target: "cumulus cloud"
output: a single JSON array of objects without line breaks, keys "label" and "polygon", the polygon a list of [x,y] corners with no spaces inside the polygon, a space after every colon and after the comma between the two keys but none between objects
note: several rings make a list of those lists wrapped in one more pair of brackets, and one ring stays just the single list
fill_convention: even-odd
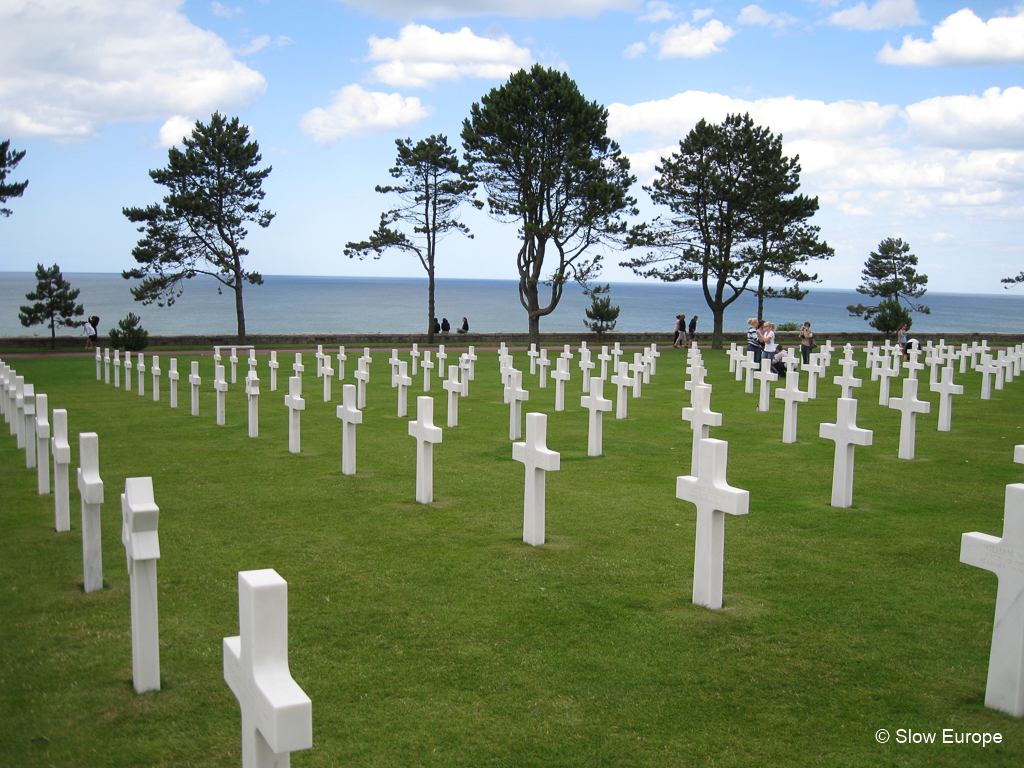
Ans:
[{"label": "cumulus cloud", "polygon": [[394,86],[415,87],[432,87],[436,81],[456,81],[464,77],[502,79],[513,72],[531,66],[532,58],[529,49],[519,47],[507,36],[492,38],[476,36],[467,26],[454,33],[442,33],[423,25],[410,24],[402,28],[397,39],[371,36],[369,40],[369,53],[364,60],[385,62],[374,67],[370,75],[371,80]]},{"label": "cumulus cloud", "polygon": [[159,142],[158,146],[162,148],[170,148],[171,146],[182,145],[184,138],[190,137],[195,125],[195,120],[184,116],[173,116],[164,123],[159,132]]},{"label": "cumulus cloud", "polygon": [[742,7],[736,23],[743,25],[770,26],[777,32],[783,32],[786,26],[798,22],[797,18],[787,13],[781,12],[770,12],[755,4]]},{"label": "cumulus cloud", "polygon": [[863,1],[852,7],[835,12],[829,18],[829,24],[857,30],[875,30],[895,28],[908,25],[923,24],[914,0],[878,0],[870,7]]},{"label": "cumulus cloud", "polygon": [[913,136],[929,144],[956,147],[1012,147],[1024,149],[1024,88],[1014,86],[1001,91],[997,86],[986,90],[982,96],[964,95],[937,97],[910,105],[905,109],[908,128]]},{"label": "cumulus cloud", "polygon": [[639,0],[342,0],[346,5],[375,16],[406,21],[415,18],[438,18],[494,16],[533,18],[547,17],[560,18],[569,17],[594,18],[606,11],[635,11],[640,4]]},{"label": "cumulus cloud", "polygon": [[877,56],[878,60],[886,64],[929,66],[972,66],[1010,64],[1024,64],[1024,8],[1014,16],[994,17],[985,23],[970,10],[965,8],[951,15],[933,28],[931,42],[906,35],[897,50],[887,43]]},{"label": "cumulus cloud", "polygon": [[223,18],[230,18],[237,14],[243,13],[243,9],[239,6],[232,8],[225,6],[218,2],[212,2],[211,6],[211,10],[214,15]]},{"label": "cumulus cloud", "polygon": [[655,23],[661,21],[672,20],[676,18],[677,14],[676,7],[662,0],[651,0],[644,5],[644,13],[639,16],[638,20],[642,22]]},{"label": "cumulus cloud", "polygon": [[397,93],[368,92],[358,85],[350,85],[341,89],[328,107],[313,109],[301,118],[301,130],[320,144],[327,144],[342,138],[348,138],[382,133],[407,128],[432,113],[432,109],[423,105],[417,97],[404,97]]},{"label": "cumulus cloud", "polygon": [[720,46],[736,34],[733,30],[714,18],[699,28],[689,23],[683,23],[672,26],[663,33],[655,33],[650,36],[649,42],[658,47],[658,58],[702,58],[722,50]]},{"label": "cumulus cloud", "polygon": [[236,60],[229,46],[219,36],[195,26],[179,10],[182,0],[137,0],[130,4],[108,0],[83,3],[59,0],[44,3],[10,0],[0,6],[0,105],[0,134],[14,136],[45,136],[66,140],[94,135],[103,122],[167,120],[170,116],[187,114],[208,115],[215,110],[237,110],[247,108],[267,87],[263,75]]},{"label": "cumulus cloud", "polygon": [[269,35],[264,34],[255,38],[247,45],[235,50],[235,53],[240,56],[250,56],[268,47],[280,48],[290,43],[291,39],[285,36],[280,36],[273,38]]}]

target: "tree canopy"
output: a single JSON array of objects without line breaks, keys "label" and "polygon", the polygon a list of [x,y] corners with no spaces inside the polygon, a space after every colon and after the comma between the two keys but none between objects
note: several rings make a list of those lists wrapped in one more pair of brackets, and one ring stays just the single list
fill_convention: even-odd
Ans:
[{"label": "tree canopy", "polygon": [[[28,184],[28,180],[18,183],[6,183],[7,174],[14,170],[25,155],[25,150],[20,151],[10,150],[10,140],[0,141],[0,205],[6,203],[8,199],[21,197]],[[8,217],[12,214],[11,210],[5,207],[0,207],[0,216]]]},{"label": "tree canopy", "polygon": [[928,276],[917,273],[918,258],[910,252],[910,245],[899,238],[887,238],[881,242],[877,252],[871,252],[862,271],[862,284],[856,289],[859,293],[879,299],[878,303],[871,305],[849,305],[847,309],[851,316],[862,316],[872,327],[887,334],[898,329],[899,325],[905,322],[909,328],[912,323],[910,311],[930,314],[930,308],[917,302],[927,291]]},{"label": "tree canopy", "polygon": [[[712,346],[721,347],[724,311],[747,290],[759,294],[759,305],[764,297],[803,298],[801,283],[818,279],[802,269],[812,259],[829,258],[834,251],[818,238],[819,228],[807,222],[818,209],[817,199],[795,194],[799,186],[799,157],[789,158],[782,153],[782,137],[754,124],[749,115],[729,115],[720,125],[701,120],[679,144],[679,149],[657,167],[658,176],[647,190],[655,203],[669,207],[670,215],[632,228],[627,244],[648,249],[645,255],[622,262],[640,275],[668,281],[693,280],[701,284],[706,301],[713,314]],[[790,284],[778,290],[764,285],[765,276],[776,276]]]},{"label": "tree canopy", "polygon": [[[589,252],[595,244],[619,242],[626,230],[621,215],[636,214],[635,201],[628,192],[635,179],[629,172],[629,161],[607,134],[607,109],[595,102],[587,102],[569,75],[537,65],[513,74],[505,85],[492,90],[473,105],[461,131],[467,161],[487,193],[488,212],[497,220],[517,224],[520,243],[517,255],[520,302],[528,314],[530,339],[539,342],[539,320],[557,307],[566,281],[575,280],[582,285],[599,273],[602,255]],[[547,287],[544,303],[540,297],[542,285]]]},{"label": "tree canopy", "polygon": [[[434,290],[435,261],[438,241],[451,232],[458,232],[472,239],[469,228],[457,219],[457,210],[462,203],[469,201],[476,187],[468,166],[459,163],[455,150],[449,146],[445,136],[433,135],[414,144],[411,139],[396,139],[397,151],[396,165],[388,171],[400,183],[390,186],[375,186],[377,193],[398,193],[401,204],[383,213],[378,227],[366,241],[347,243],[344,253],[350,257],[364,258],[370,252],[378,259],[386,249],[393,248],[416,254],[428,275],[427,341],[433,343],[435,313]],[[395,226],[399,224],[412,228],[412,238]],[[471,204],[478,208],[483,207],[483,202],[472,200]]]},{"label": "tree canopy", "polygon": [[131,289],[135,299],[146,304],[171,305],[183,293],[183,282],[198,275],[210,275],[235,294],[237,336],[245,337],[243,283],[262,284],[263,278],[258,272],[245,270],[243,260],[250,252],[242,245],[251,222],[265,229],[276,215],[260,207],[264,196],[262,184],[273,168],[256,169],[261,160],[258,143],[249,139],[249,131],[236,117],[229,120],[217,111],[206,125],[198,120],[191,136],[183,140],[184,152],[174,147],[169,150],[167,167],[149,171],[151,179],[168,189],[162,203],[142,208],[124,208],[123,213],[132,222],[142,224],[137,230],[144,235],[131,253],[140,266],[122,273],[124,279],[141,279],[141,283]]},{"label": "tree canopy", "polygon": [[35,290],[25,295],[34,304],[20,307],[19,319],[23,326],[28,327],[41,324],[49,325],[51,333],[51,348],[55,347],[56,327],[77,327],[80,323],[74,319],[85,314],[83,305],[74,303],[80,293],[80,289],[73,289],[70,284],[63,276],[57,263],[48,269],[38,263],[35,274],[37,285]]}]

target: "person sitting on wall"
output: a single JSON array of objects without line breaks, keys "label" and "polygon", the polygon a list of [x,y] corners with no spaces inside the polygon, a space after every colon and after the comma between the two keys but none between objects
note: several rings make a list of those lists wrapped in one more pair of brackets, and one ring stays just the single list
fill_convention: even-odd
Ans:
[{"label": "person sitting on wall", "polygon": [[434,333],[440,333],[441,329],[441,326],[439,322],[435,317],[433,321],[434,327]]},{"label": "person sitting on wall", "polygon": [[441,332],[447,335],[450,331],[450,326],[449,322],[446,318],[442,318],[441,327]]},{"label": "person sitting on wall", "polygon": [[457,333],[469,333],[469,326],[468,319],[464,316],[462,319],[462,326],[457,329]]}]

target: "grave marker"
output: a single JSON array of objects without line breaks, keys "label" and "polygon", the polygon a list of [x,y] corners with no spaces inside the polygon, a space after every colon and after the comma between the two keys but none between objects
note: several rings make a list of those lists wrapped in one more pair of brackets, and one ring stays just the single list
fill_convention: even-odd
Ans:
[{"label": "grave marker", "polygon": [[524,442],[513,443],[512,450],[513,460],[525,464],[524,514],[523,537],[524,542],[533,546],[540,546],[545,542],[546,515],[545,503],[546,497],[546,472],[560,470],[560,454],[547,448],[546,443],[547,415],[542,413],[527,413],[526,418],[526,436]]},{"label": "grave marker", "polygon": [[268,364],[270,371],[270,391],[274,393],[277,389],[277,372],[280,365],[277,359],[277,351],[270,351],[270,358]]},{"label": "grave marker", "polygon": [[191,361],[191,373],[188,380],[189,380],[191,391],[191,416],[199,416],[199,388],[201,383],[201,379],[199,375],[199,365],[198,361]]},{"label": "grave marker", "polygon": [[568,358],[561,356],[556,360],[556,370],[551,373],[551,377],[555,380],[556,384],[555,411],[559,412],[564,410],[564,398],[565,382],[569,380],[571,375],[568,366]]},{"label": "grave marker", "polygon": [[444,389],[448,391],[447,427],[452,428],[458,426],[458,410],[459,396],[465,394],[466,382],[460,382],[460,366],[452,365],[448,367],[448,377],[442,385]]},{"label": "grave marker", "polygon": [[601,351],[597,357],[600,363],[600,377],[603,381],[608,379],[608,364],[611,360],[611,356],[608,352],[608,348],[606,345],[601,347]]},{"label": "grave marker", "polygon": [[617,372],[611,378],[611,383],[616,386],[617,391],[616,400],[616,419],[627,419],[628,399],[626,392],[627,388],[632,388],[633,384],[632,379],[628,372],[628,364],[622,361],[617,368]]},{"label": "grave marker", "polygon": [[540,370],[539,377],[539,388],[547,388],[547,370],[551,363],[547,356],[547,349],[543,347],[540,351],[540,356],[537,364]]},{"label": "grave marker", "polygon": [[98,437],[97,433],[79,433],[79,456],[80,466],[77,473],[79,490],[81,498],[81,523],[83,555],[84,592],[89,593],[101,589],[103,585],[100,507],[103,501],[103,483],[99,474]]},{"label": "grave marker", "polygon": [[126,392],[131,391],[131,372],[132,368],[131,361],[131,352],[126,349],[123,363],[124,371],[124,388]]},{"label": "grave marker", "polygon": [[412,365],[411,366],[410,377],[415,377],[418,372],[418,363],[421,352],[419,352],[417,343],[413,343],[412,347],[411,356]]},{"label": "grave marker", "polygon": [[400,418],[407,416],[407,411],[408,389],[412,383],[412,378],[407,375],[407,365],[406,361],[399,361],[398,373],[395,379],[397,390],[397,416]]},{"label": "grave marker", "polygon": [[429,392],[431,387],[431,374],[436,364],[431,359],[430,350],[425,350],[421,364],[423,371],[423,392]]},{"label": "grave marker", "polygon": [[344,346],[339,346],[339,351],[336,356],[338,364],[338,375],[339,381],[345,380],[345,364],[347,360],[347,357]]},{"label": "grave marker", "polygon": [[96,347],[95,356],[95,364],[96,380],[100,382],[102,375],[101,370],[102,360],[101,349],[98,347]]},{"label": "grave marker", "polygon": [[139,396],[144,396],[145,392],[144,388],[145,384],[145,379],[146,367],[143,353],[139,352],[137,355],[137,360],[136,369],[137,373],[138,393]]},{"label": "grave marker", "polygon": [[283,398],[289,412],[289,452],[297,454],[301,449],[301,413],[305,407],[305,402],[301,395],[302,385],[302,380],[300,376],[289,377],[289,393]]},{"label": "grave marker", "polygon": [[48,398],[46,394],[41,393],[36,396],[35,434],[36,438],[37,468],[37,494],[46,496],[50,492],[49,469],[49,456],[50,426],[48,416]]},{"label": "grave marker", "polygon": [[323,402],[330,402],[332,398],[332,384],[334,371],[331,365],[331,360],[330,356],[324,356],[321,362],[320,369],[320,374],[323,379]]},{"label": "grave marker", "polygon": [[511,373],[509,385],[506,389],[506,398],[510,407],[509,440],[520,440],[522,419],[521,413],[523,401],[529,400],[529,392],[522,388],[522,372],[513,368]]},{"label": "grave marker", "polygon": [[245,391],[247,399],[248,427],[248,436],[255,439],[259,434],[259,410],[258,406],[260,390],[259,389],[259,379],[254,370],[250,372],[246,375],[245,387]]},{"label": "grave marker", "polygon": [[760,384],[759,389],[759,403],[758,410],[762,412],[769,411],[771,399],[771,383],[778,380],[778,374],[771,372],[771,361],[769,357],[763,357],[761,363],[761,367],[754,375],[758,380]]},{"label": "grave marker", "polygon": [[336,407],[336,417],[342,421],[342,475],[354,475],[356,471],[356,425],[361,424],[363,414],[356,408],[357,394],[355,384],[344,384],[342,393],[343,404]]},{"label": "grave marker", "polygon": [[857,410],[857,400],[840,398],[837,401],[837,419],[835,424],[821,423],[819,429],[819,437],[835,441],[835,447],[831,506],[839,508],[849,508],[852,504],[853,481],[855,458],[855,445],[868,446],[872,444],[873,432],[856,426]]},{"label": "grave marker", "polygon": [[311,701],[290,675],[287,656],[288,640],[287,584],[274,569],[238,572],[240,635],[223,639],[223,663],[224,679],[238,700],[241,709],[242,763],[244,768],[286,768],[290,763],[290,752],[311,748],[312,744],[312,724]]},{"label": "grave marker", "polygon": [[177,367],[177,358],[172,358],[170,362],[170,370],[168,376],[170,383],[170,397],[169,395],[170,408],[176,409],[178,405],[178,383],[180,376]]},{"label": "grave marker", "polygon": [[994,572],[998,578],[994,621],[986,690],[985,705],[1016,717],[1024,717],[1024,484],[1012,484],[1006,486],[1003,535],[999,538],[979,532],[963,533],[961,543],[960,562]]},{"label": "grave marker", "polygon": [[965,388],[961,385],[956,385],[953,380],[954,368],[950,365],[943,368],[941,382],[930,386],[931,391],[940,393],[938,417],[938,431],[951,432],[951,411],[952,395],[962,395]]},{"label": "grave marker", "polygon": [[162,372],[160,368],[159,356],[153,355],[150,371],[152,378],[152,398],[154,402],[159,402],[160,398],[160,376]]},{"label": "grave marker", "polygon": [[682,419],[689,422],[692,433],[691,468],[691,476],[698,476],[699,445],[701,440],[710,438],[710,426],[722,426],[722,414],[710,410],[710,398],[713,390],[710,385],[702,384],[696,384],[691,391],[691,406],[682,408]]},{"label": "grave marker", "polygon": [[114,378],[114,385],[115,389],[120,388],[120,370],[121,366],[119,354],[119,350],[115,349],[114,354],[113,366]]},{"label": "grave marker", "polygon": [[588,456],[600,456],[603,451],[603,413],[611,411],[613,406],[612,401],[603,397],[604,379],[595,376],[590,382],[590,390],[588,394],[581,397],[581,407],[589,409],[588,432]]},{"label": "grave marker", "polygon": [[295,359],[292,367],[294,375],[301,378],[304,371],[304,366],[302,363],[302,353],[295,353]]},{"label": "grave marker", "polygon": [[527,354],[530,360],[530,375],[536,375],[537,357],[538,359],[540,353],[537,350],[536,343],[531,343]]},{"label": "grave marker", "polygon": [[71,453],[67,435],[67,411],[63,409],[53,409],[53,435],[51,439],[51,449],[54,465],[55,531],[60,532],[70,531],[69,469]]},{"label": "grave marker", "polygon": [[729,485],[726,477],[728,442],[707,437],[699,442],[698,475],[677,477],[676,498],[695,504],[697,512],[692,603],[714,609],[722,608],[723,591],[725,514],[743,515],[749,512],[749,492]]},{"label": "grave marker", "polygon": [[433,500],[433,444],[442,442],[442,429],[433,424],[433,397],[419,396],[417,400],[417,420],[409,422],[408,433],[416,439],[416,501],[422,504],[430,504]]},{"label": "grave marker", "polygon": [[917,399],[919,381],[915,378],[903,379],[903,395],[899,398],[890,398],[889,407],[902,413],[901,420],[900,439],[898,457],[902,459],[913,459],[915,455],[916,431],[916,418],[918,413],[930,413],[931,403]]},{"label": "grave marker", "polygon": [[108,385],[110,384],[110,349],[108,348],[104,350],[104,357],[103,361],[104,367],[104,383]]},{"label": "grave marker", "polygon": [[798,415],[798,404],[809,401],[809,396],[807,392],[800,391],[799,387],[800,379],[800,371],[794,368],[789,370],[787,377],[786,387],[777,389],[775,393],[775,398],[784,400],[784,418],[782,443],[787,444],[795,443],[797,439]]},{"label": "grave marker", "polygon": [[26,457],[26,469],[32,469],[36,467],[36,414],[34,384],[29,383],[24,384],[22,409],[21,410],[23,422],[22,426],[23,440]]},{"label": "grave marker", "polygon": [[159,508],[154,501],[151,477],[126,478],[124,492],[121,496],[122,518],[122,542],[125,548],[130,587],[130,607],[132,640],[133,684],[136,694],[160,690],[160,670],[156,562],[160,557],[158,533]]},{"label": "grave marker", "polygon": [[354,375],[356,380],[357,392],[357,407],[364,410],[366,406],[366,386],[369,380],[370,375],[369,366],[373,359],[368,355],[369,349],[364,349],[364,355],[357,359],[357,369]]},{"label": "grave marker", "polygon": [[225,408],[225,401],[228,384],[225,380],[225,369],[223,365],[215,365],[215,371],[214,388],[216,392],[216,424],[220,426],[224,426],[226,421]]}]

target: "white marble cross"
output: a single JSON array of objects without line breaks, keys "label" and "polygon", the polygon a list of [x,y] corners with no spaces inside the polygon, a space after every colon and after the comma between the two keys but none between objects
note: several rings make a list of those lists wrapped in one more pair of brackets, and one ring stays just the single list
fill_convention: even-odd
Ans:
[{"label": "white marble cross", "polygon": [[342,475],[354,475],[356,471],[356,425],[361,424],[363,413],[356,408],[357,393],[355,385],[345,384],[343,388],[343,404],[336,407],[336,416],[343,422],[342,437]]},{"label": "white marble cross", "polygon": [[535,343],[531,343],[527,354],[530,360],[530,375],[536,375],[536,371],[537,359],[540,353],[538,351]]},{"label": "white marble cross", "polygon": [[556,392],[555,401],[555,411],[564,411],[564,399],[565,383],[570,379],[569,358],[561,356],[557,359],[556,366],[556,370],[550,374],[555,381]]},{"label": "white marble cross", "polygon": [[682,419],[689,422],[692,432],[691,467],[691,475],[696,476],[698,472],[699,446],[701,440],[710,437],[710,427],[722,425],[722,414],[710,410],[710,401],[712,390],[711,386],[706,384],[698,384],[693,387],[691,394],[691,406],[682,408]]},{"label": "white marble cross", "polygon": [[863,385],[863,380],[854,377],[853,370],[860,364],[850,356],[839,361],[840,366],[843,368],[843,375],[833,377],[833,383],[841,387],[840,398],[849,398],[853,397],[852,390]]},{"label": "white marble cross", "polygon": [[120,388],[120,372],[121,364],[119,354],[120,356],[120,351],[115,349],[114,352],[113,366],[114,376],[114,385],[115,389]]},{"label": "white marble cross", "polygon": [[473,345],[468,345],[468,351],[464,355],[469,365],[468,370],[468,381],[472,381],[475,380],[475,363],[479,357],[475,353],[475,349]]},{"label": "white marble cross", "polygon": [[435,355],[435,362],[438,373],[438,378],[443,380],[446,360],[448,355],[445,350],[445,345],[442,344],[438,345],[438,349]]},{"label": "white marble cross", "polygon": [[154,402],[158,402],[160,399],[160,376],[162,372],[160,368],[159,360],[159,356],[153,355],[152,359],[150,371],[152,378],[152,398]]},{"label": "white marble cross", "polygon": [[259,379],[255,371],[251,371],[246,375],[245,386],[245,391],[247,399],[248,423],[248,436],[255,439],[259,434],[259,411],[258,406],[260,390],[259,389]]},{"label": "white marble cross", "polygon": [[885,356],[880,359],[879,365],[872,369],[872,379],[878,379],[880,383],[879,386],[879,405],[884,407],[888,406],[890,394],[891,379],[899,376],[900,370],[900,359],[898,355]]},{"label": "white marble cross", "polygon": [[638,398],[642,396],[643,374],[646,368],[643,358],[642,353],[634,353],[634,357],[633,362],[629,364],[629,369],[632,375],[633,388],[632,393],[633,398]]},{"label": "white marble cross", "polygon": [[633,385],[632,377],[629,374],[629,368],[627,362],[620,362],[616,373],[611,376],[611,383],[617,388],[616,401],[616,419],[627,419],[628,397],[626,393],[627,388],[631,389]]},{"label": "white marble cross", "polygon": [[316,377],[323,377],[323,368],[324,354],[322,345],[318,345],[315,355],[316,365]]},{"label": "white marble cross", "polygon": [[423,392],[429,392],[431,387],[431,374],[436,364],[431,359],[431,354],[430,350],[425,350],[421,364],[423,371]]},{"label": "white marble cross", "polygon": [[231,352],[229,357],[230,369],[230,384],[237,384],[237,366],[238,360],[236,347],[231,347]]},{"label": "white marble cross", "polygon": [[537,363],[540,372],[539,375],[539,388],[547,388],[547,380],[548,372],[547,370],[551,363],[547,356],[547,349],[543,347],[540,351],[540,356]]},{"label": "white marble cross", "polygon": [[178,383],[180,376],[177,367],[177,358],[172,358],[170,362],[170,370],[168,374],[170,395],[169,396],[170,408],[177,409],[178,389]]},{"label": "white marble cross", "polygon": [[[366,406],[366,386],[370,378],[369,363],[373,361],[367,353],[357,359],[357,369],[354,375],[356,380],[357,392],[357,407],[363,410]],[[368,353],[368,350],[363,351]]]},{"label": "white marble cross", "polygon": [[456,365],[448,366],[448,378],[443,382],[442,386],[448,393],[447,427],[452,428],[458,426],[458,414],[459,396],[465,396],[467,388],[468,382],[464,380],[460,381],[460,375],[461,367]]},{"label": "white marble cross", "polygon": [[99,473],[98,434],[93,432],[79,434],[79,460],[80,464],[77,474],[79,491],[81,498],[81,523],[83,554],[84,591],[88,593],[102,589],[103,584],[100,506],[103,502],[103,483]]},{"label": "white marble cross", "polygon": [[509,440],[519,440],[521,436],[522,415],[522,402],[529,400],[529,392],[522,388],[522,372],[512,368],[509,384],[505,391],[506,399],[510,407]]},{"label": "white marble cross", "polygon": [[24,385],[22,416],[23,420],[22,429],[24,447],[26,454],[26,469],[32,469],[36,468],[36,424],[35,393],[33,384],[28,383]]},{"label": "white marble cross", "polygon": [[742,360],[745,356],[746,350],[737,346],[736,342],[732,342],[727,353],[729,360],[729,372],[735,374],[735,381],[741,381],[743,373],[740,365]]},{"label": "white marble cross", "polygon": [[824,377],[826,370],[820,353],[811,353],[809,356],[809,362],[803,365],[803,369],[808,375],[808,387],[807,391],[809,400],[816,399],[816,394],[817,382],[819,377]]},{"label": "white marble cross", "polygon": [[301,413],[305,408],[305,402],[301,395],[302,387],[302,378],[299,376],[289,377],[289,393],[283,398],[289,412],[289,453],[300,453],[301,447]]},{"label": "white marble cross", "polygon": [[723,587],[725,514],[743,515],[749,512],[749,492],[730,486],[727,481],[728,442],[706,438],[699,441],[698,475],[677,477],[676,498],[695,504],[697,512],[692,603],[714,609],[722,608]]},{"label": "white marble cross", "polygon": [[602,346],[601,351],[597,357],[600,363],[600,378],[603,380],[608,380],[608,364],[611,360],[611,355],[609,354],[607,346]]},{"label": "white marble cross", "polygon": [[55,531],[64,532],[70,530],[69,467],[71,456],[71,449],[68,441],[67,422],[67,411],[63,409],[54,409],[53,418],[51,446],[54,468]]},{"label": "white marble cross", "polygon": [[962,395],[964,391],[964,386],[955,384],[953,379],[954,369],[951,364],[942,369],[941,382],[930,385],[931,392],[939,392],[938,431],[951,432],[951,407],[953,394]]},{"label": "white marble cross", "polygon": [[442,442],[442,429],[433,424],[433,398],[428,396],[418,396],[417,401],[417,419],[408,423],[408,434],[416,439],[416,501],[422,504],[430,504],[433,500],[433,445]]},{"label": "white marble cross", "polygon": [[35,425],[33,432],[35,436],[35,451],[38,457],[37,464],[37,495],[46,495],[50,493],[49,470],[49,448],[50,428],[48,412],[48,397],[45,393],[36,394]]},{"label": "white marble cross", "polygon": [[16,445],[18,449],[24,449],[25,445],[24,436],[25,436],[24,421],[24,396],[25,384],[23,376],[18,375],[14,377],[14,395],[12,412],[12,418],[10,428],[11,434],[16,436]]},{"label": "white marble cross", "polygon": [[503,391],[503,402],[508,404],[508,390],[510,383],[511,373],[514,367],[514,362],[512,356],[506,353],[499,356],[499,372],[501,380],[501,384]]},{"label": "white marble cross", "polygon": [[418,372],[418,362],[421,354],[418,348],[418,344],[413,342],[411,353],[411,369],[409,373],[410,377],[415,377]]},{"label": "white marble cross", "polygon": [[226,419],[225,409],[226,393],[228,388],[228,384],[225,380],[225,367],[222,365],[216,365],[215,370],[214,387],[216,391],[216,424],[221,426],[225,425]]},{"label": "white marble cross", "polygon": [[585,348],[581,348],[580,353],[580,358],[578,364],[583,374],[582,391],[585,395],[590,392],[591,380],[591,372],[596,367],[596,363],[591,360],[591,351]]},{"label": "white marble cross", "polygon": [[612,361],[612,370],[615,371],[619,370],[618,365],[619,359],[623,353],[620,347],[620,342],[615,342],[611,351]]},{"label": "white marble cross", "polygon": [[819,429],[819,437],[835,441],[835,448],[831,506],[839,508],[849,508],[852,504],[853,480],[855,461],[855,445],[870,446],[873,440],[873,431],[857,427],[856,423],[857,413],[857,399],[838,398],[837,403],[837,419],[835,424],[821,423]]},{"label": "white marble cross", "polygon": [[649,348],[648,352],[648,356],[650,360],[650,372],[653,377],[657,372],[657,360],[661,355],[657,348],[657,343],[652,343]]},{"label": "white marble cross", "polygon": [[992,377],[997,371],[998,367],[988,353],[982,353],[979,362],[974,369],[982,374],[981,400],[990,400],[992,388]]},{"label": "white marble cross", "polygon": [[589,409],[588,432],[588,456],[600,456],[603,451],[603,412],[611,412],[613,405],[612,401],[604,397],[604,380],[598,377],[593,377],[590,381],[590,388],[588,394],[581,397],[581,407]]},{"label": "white marble cross", "polygon": [[293,374],[301,378],[304,371],[304,366],[302,362],[302,353],[295,353],[295,359],[293,365],[292,364]]},{"label": "white marble cross", "polygon": [[268,365],[270,370],[270,391],[274,393],[277,389],[277,374],[280,364],[277,359],[277,351],[271,351]]},{"label": "white marble cross", "polygon": [[807,392],[800,391],[800,370],[790,367],[786,379],[786,386],[778,388],[775,393],[775,397],[784,401],[783,437],[781,441],[785,444],[791,444],[797,442],[798,412],[798,404],[809,401],[809,396]]},{"label": "white marble cross", "polygon": [[741,363],[742,368],[744,369],[745,383],[744,394],[754,394],[754,379],[755,373],[760,369],[760,365],[755,359],[754,351],[748,350],[745,357]]},{"label": "white marble cross", "polygon": [[910,359],[903,364],[908,373],[908,378],[917,380],[917,372],[924,369],[924,364],[918,361],[921,351],[919,348],[915,348],[908,350],[907,355]]},{"label": "white marble cross", "polygon": [[191,361],[191,372],[188,379],[190,384],[191,396],[191,416],[199,416],[199,390],[201,383],[201,379],[199,375],[199,365],[198,361]]},{"label": "white marble cross", "polygon": [[396,378],[398,374],[398,368],[401,361],[397,349],[393,348],[391,356],[388,361],[388,362],[391,367],[391,388],[397,388],[397,382]]},{"label": "white marble cross", "polygon": [[102,356],[100,347],[96,347],[95,356],[95,364],[96,380],[100,381],[102,377],[101,367],[102,365]]},{"label": "white marble cross", "polygon": [[291,752],[310,748],[312,744],[312,702],[290,675],[288,660],[288,613],[287,584],[274,569],[238,572],[239,607],[239,636],[223,638],[223,672],[225,680],[239,702],[241,714],[242,768],[288,768]]},{"label": "white marble cross", "polygon": [[160,668],[156,562],[160,557],[158,531],[159,507],[155,504],[151,477],[126,478],[124,492],[121,496],[122,522],[122,543],[125,547],[130,586],[130,607],[132,640],[133,684],[136,693],[160,690]]},{"label": "white marble cross", "polygon": [[915,378],[908,378],[903,380],[903,395],[899,398],[890,398],[889,407],[902,413],[898,457],[902,459],[913,459],[915,455],[916,431],[916,418],[918,413],[926,414],[930,412],[931,403],[917,399],[919,381]]},{"label": "white marble cross", "polygon": [[338,365],[337,372],[338,370],[338,377],[339,381],[343,381],[345,378],[345,364],[347,360],[347,357],[344,346],[339,346],[339,350],[336,356]]},{"label": "white marble cross", "polygon": [[405,360],[399,361],[397,376],[393,377],[397,388],[397,417],[402,418],[407,416],[408,408],[408,390],[412,383],[412,377],[407,375],[408,365]]},{"label": "white marble cross", "polygon": [[526,418],[526,433],[524,442],[512,443],[512,459],[525,464],[524,514],[523,537],[524,542],[533,546],[539,546],[544,543],[546,531],[546,472],[560,470],[560,454],[547,448],[546,443],[547,415],[542,413],[527,413]]},{"label": "white marble cross", "polygon": [[213,359],[215,366],[221,363],[222,357],[220,353],[220,346],[215,345],[214,350]]},{"label": "white marble cross", "polygon": [[104,351],[103,361],[104,367],[104,383],[108,385],[110,384],[110,349],[106,348]]},{"label": "white marble cross", "polygon": [[145,392],[145,379],[146,367],[144,354],[140,352],[137,355],[137,361],[136,368],[137,374],[138,396],[144,396]]},{"label": "white marble cross", "polygon": [[759,382],[759,404],[758,409],[762,412],[766,412],[770,410],[771,394],[771,383],[778,381],[778,374],[771,371],[771,359],[768,355],[762,358],[760,369],[754,375]]},{"label": "white marble cross", "polygon": [[124,388],[126,392],[131,391],[131,373],[132,369],[131,358],[131,352],[126,349],[123,363],[125,380],[124,381]]},{"label": "white marble cross", "polygon": [[979,532],[963,533],[961,543],[960,562],[994,572],[998,578],[994,621],[986,690],[985,705],[1016,717],[1024,717],[1024,484],[1011,484],[1006,487],[1003,536],[999,538]]},{"label": "white marble cross", "polygon": [[247,376],[250,374],[259,376],[256,372],[258,363],[255,347],[254,347],[249,350],[248,363],[248,369]]},{"label": "white marble cross", "polygon": [[323,379],[323,402],[330,402],[332,398],[332,386],[334,370],[331,364],[331,359],[329,355],[325,355],[321,362],[320,369],[320,373]]}]

